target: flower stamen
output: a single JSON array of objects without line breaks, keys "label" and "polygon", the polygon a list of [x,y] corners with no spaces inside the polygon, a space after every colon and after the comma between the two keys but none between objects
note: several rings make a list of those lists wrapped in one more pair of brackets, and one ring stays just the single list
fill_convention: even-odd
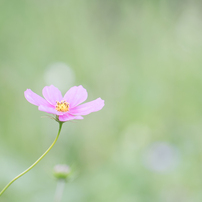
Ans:
[{"label": "flower stamen", "polygon": [[69,103],[68,103],[65,101],[60,101],[62,102],[56,101],[57,105],[56,103],[55,109],[60,112],[65,112],[69,111]]}]

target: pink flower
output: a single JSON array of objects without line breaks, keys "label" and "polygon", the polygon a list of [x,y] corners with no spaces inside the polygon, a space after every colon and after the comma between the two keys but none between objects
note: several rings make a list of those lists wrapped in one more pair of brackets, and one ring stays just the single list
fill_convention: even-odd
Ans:
[{"label": "pink flower", "polygon": [[32,90],[28,89],[24,92],[25,98],[26,98],[28,102],[37,106],[40,111],[44,111],[51,114],[57,115],[59,121],[63,122],[75,119],[83,119],[82,115],[86,115],[100,110],[103,108],[104,104],[104,100],[100,99],[102,98],[97,98],[97,99],[90,102],[84,103],[86,104],[80,104],[86,100],[88,95],[86,89],[84,89],[82,85],[78,86],[75,86],[69,89],[63,97],[59,89],[52,85],[50,86],[45,86],[42,91],[44,98],[34,93]]}]

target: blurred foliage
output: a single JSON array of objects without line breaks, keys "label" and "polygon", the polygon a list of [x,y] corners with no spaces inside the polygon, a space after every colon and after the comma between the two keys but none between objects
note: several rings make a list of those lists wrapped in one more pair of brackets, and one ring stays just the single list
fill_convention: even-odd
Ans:
[{"label": "blurred foliage", "polygon": [[[66,186],[63,201],[84,202],[202,202],[202,106],[202,24],[201,1],[187,0],[141,0],[113,0],[109,1],[103,0],[33,0],[29,1],[23,0],[13,1],[0,0],[0,109],[1,113],[0,122],[0,188],[4,187],[10,180],[29,166],[45,151],[52,142],[57,134],[58,124],[50,119],[40,119],[45,113],[38,111],[36,106],[32,105],[25,100],[23,92],[28,88],[41,95],[42,88],[47,85],[44,78],[49,66],[56,62],[63,62],[70,66],[75,75],[76,80],[73,85],[83,85],[89,92],[88,102],[99,97],[105,100],[105,107],[99,112],[86,116],[84,120],[64,124],[61,135],[57,143],[50,153],[31,171],[12,185],[1,198],[1,202],[12,202],[17,201],[24,202],[53,201],[56,182],[52,174],[53,167],[57,164],[67,164],[76,167],[78,174],[77,178]],[[144,162],[148,149],[154,142],[165,142],[175,148],[178,154],[178,162],[174,168],[161,172],[151,168]]]}]

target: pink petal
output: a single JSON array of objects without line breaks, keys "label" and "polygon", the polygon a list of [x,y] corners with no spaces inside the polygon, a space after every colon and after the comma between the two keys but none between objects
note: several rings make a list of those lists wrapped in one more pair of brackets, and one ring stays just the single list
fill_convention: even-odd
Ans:
[{"label": "pink petal", "polygon": [[92,112],[98,111],[102,109],[104,105],[104,100],[100,99],[102,98],[98,98],[95,100],[90,102],[77,106],[72,109],[71,108],[69,112],[74,115],[86,115]]},{"label": "pink petal", "polygon": [[56,101],[59,101],[59,103],[62,99],[62,95],[58,88],[54,87],[56,86],[50,85],[52,86],[45,86],[42,91],[43,95],[47,101],[51,104],[55,106],[56,105]]},{"label": "pink petal", "polygon": [[76,117],[74,118],[79,120],[84,118],[81,116],[74,116]]},{"label": "pink petal", "polygon": [[51,106],[45,99],[35,93],[30,89],[27,89],[24,93],[24,95],[28,102],[30,102],[30,103],[38,106],[40,105],[47,106]]},{"label": "pink petal", "polygon": [[52,107],[48,107],[46,106],[41,105],[37,108],[41,111],[43,111],[51,114],[62,115],[63,113],[62,112],[58,112],[55,108]]},{"label": "pink petal", "polygon": [[66,94],[65,93],[64,100],[65,100],[69,103],[71,108],[72,108],[85,101],[86,100],[88,95],[86,89],[84,89],[82,85],[78,86],[75,86],[69,89]]},{"label": "pink petal", "polygon": [[67,114],[61,115],[59,117],[59,121],[65,122],[70,120],[77,119],[83,119],[83,117],[81,116],[74,116],[70,114],[66,113]]}]

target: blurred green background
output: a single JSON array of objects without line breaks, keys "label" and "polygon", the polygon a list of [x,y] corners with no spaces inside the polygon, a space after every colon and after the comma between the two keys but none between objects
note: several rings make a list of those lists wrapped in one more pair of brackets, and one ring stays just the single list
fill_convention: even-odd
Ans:
[{"label": "blurred green background", "polygon": [[92,1],[88,0],[0,0],[0,6],[0,124],[0,190],[4,187],[10,180],[31,165],[49,146],[55,138],[58,128],[58,123],[46,118],[41,118],[45,113],[38,111],[37,107],[27,102],[23,93],[28,87],[41,96],[42,87],[52,84],[58,87],[64,93],[72,86],[81,84],[86,88],[89,94],[87,102],[100,97],[105,100],[105,106],[101,111],[85,116],[84,120],[65,123],[58,142],[46,157],[32,170],[13,184],[0,198],[0,202],[48,202],[53,201],[56,185],[56,181],[52,174],[53,167],[57,164],[67,164],[74,167],[76,178],[66,185],[62,202],[202,202],[202,21],[202,2],[191,0],[136,0],[96,0]]}]

